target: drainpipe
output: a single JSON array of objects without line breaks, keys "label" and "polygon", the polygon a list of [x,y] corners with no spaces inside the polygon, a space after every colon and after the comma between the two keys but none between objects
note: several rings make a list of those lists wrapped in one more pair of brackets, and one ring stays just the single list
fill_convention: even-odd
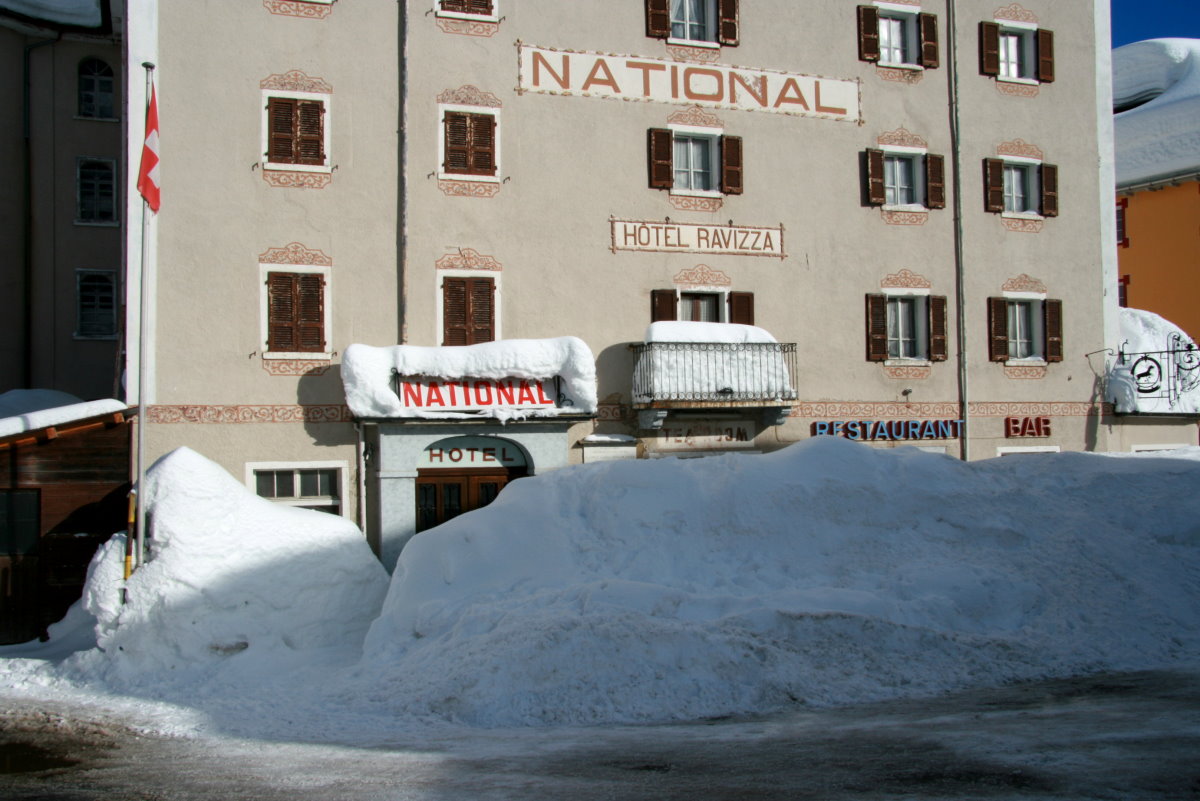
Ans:
[{"label": "drainpipe", "polygon": [[359,421],[355,421],[356,441],[356,521],[366,537],[367,531],[365,513],[365,490],[366,486],[365,471],[366,466],[363,424]]},{"label": "drainpipe", "polygon": [[947,14],[948,82],[954,206],[954,246],[956,301],[956,320],[958,355],[958,397],[963,423],[960,435],[960,458],[968,462],[970,455],[969,437],[971,428],[968,411],[969,397],[965,298],[966,294],[963,237],[963,216],[959,94],[958,76],[956,13],[955,0],[947,0]]},{"label": "drainpipe", "polygon": [[24,198],[23,221],[23,319],[22,323],[23,343],[22,387],[32,388],[33,372],[33,242],[31,114],[31,52],[35,49],[58,42],[62,38],[60,34],[54,38],[35,42],[24,47],[23,64],[22,130],[23,138],[23,194]]}]

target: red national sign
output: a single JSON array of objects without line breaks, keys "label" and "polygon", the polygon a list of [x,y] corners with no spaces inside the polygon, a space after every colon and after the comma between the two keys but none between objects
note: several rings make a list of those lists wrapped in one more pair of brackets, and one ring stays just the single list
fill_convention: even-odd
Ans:
[{"label": "red national sign", "polygon": [[471,378],[448,380],[398,377],[396,391],[403,407],[439,411],[469,411],[491,409],[542,409],[555,407],[554,379],[543,381],[513,378],[497,379],[475,379]]},{"label": "red national sign", "polygon": [[1051,433],[1051,421],[1049,417],[1007,417],[1005,421],[1005,437],[1013,438],[1050,437]]}]

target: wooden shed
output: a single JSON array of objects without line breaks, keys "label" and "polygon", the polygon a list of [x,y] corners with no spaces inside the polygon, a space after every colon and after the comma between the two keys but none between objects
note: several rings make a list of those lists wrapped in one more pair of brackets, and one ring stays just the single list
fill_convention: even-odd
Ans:
[{"label": "wooden shed", "polygon": [[88,565],[98,546],[126,526],[131,470],[131,421],[137,407],[131,407],[0,437],[0,644],[23,642],[43,636],[48,625],[60,619],[73,602],[80,598]]}]

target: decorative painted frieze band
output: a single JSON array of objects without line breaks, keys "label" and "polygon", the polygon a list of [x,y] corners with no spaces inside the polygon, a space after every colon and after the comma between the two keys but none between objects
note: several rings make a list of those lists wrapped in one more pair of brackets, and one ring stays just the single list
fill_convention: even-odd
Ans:
[{"label": "decorative painted frieze band", "polygon": [[1028,218],[1021,218],[1001,217],[1002,224],[1008,231],[1022,233],[1040,233],[1043,229],[1045,220]]},{"label": "decorative painted frieze band", "polygon": [[1032,277],[1027,274],[1021,274],[1017,276],[1009,279],[1002,285],[1001,291],[1006,292],[1028,292],[1045,294],[1047,291],[1046,285],[1040,280]]},{"label": "decorative painted frieze band", "polygon": [[997,155],[1002,156],[1012,156],[1036,159],[1040,160],[1044,158],[1044,153],[1042,149],[1035,145],[1020,139],[1013,140],[1004,142],[997,146],[996,151]]},{"label": "decorative painted frieze band", "polygon": [[484,91],[472,85],[465,85],[458,88],[444,91],[437,96],[437,102],[443,104],[449,104],[498,108],[502,107],[502,102],[495,94]]},{"label": "decorative painted frieze band", "polygon": [[993,19],[999,20],[1032,23],[1037,24],[1040,20],[1034,13],[1026,9],[1018,3],[1014,2],[1009,5],[996,9],[993,15]]},{"label": "decorative painted frieze band", "polygon": [[321,78],[311,77],[299,70],[293,70],[280,74],[273,74],[260,81],[260,88],[266,90],[305,92],[331,94],[333,91],[332,86]]},{"label": "decorative painted frieze band", "polygon": [[922,380],[930,378],[932,374],[932,367],[928,365],[884,365],[884,374],[891,379],[914,380]]},{"label": "decorative painted frieze band", "polygon": [[282,188],[323,189],[331,183],[332,174],[324,172],[309,172],[265,169],[261,171],[264,181],[273,187]]},{"label": "decorative painted frieze band", "polygon": [[476,250],[469,248],[459,248],[457,252],[444,255],[435,262],[435,268],[441,270],[446,269],[492,271],[502,271],[502,265],[492,256],[480,254]]},{"label": "decorative painted frieze band", "polygon": [[928,278],[907,269],[902,269],[896,273],[889,274],[882,279],[880,283],[881,288],[914,288],[929,289],[932,285]]},{"label": "decorative painted frieze band", "polygon": [[[788,417],[799,418],[847,419],[874,419],[897,418],[914,419],[959,417],[961,408],[957,402],[864,402],[822,401],[818,402],[799,402],[794,404]],[[1112,403],[1062,402],[1042,402],[969,402],[968,407],[969,417],[1009,417],[1040,416],[1083,417],[1114,414]]]},{"label": "decorative painted frieze band", "polygon": [[720,59],[721,52],[720,48],[711,48],[669,44],[665,48],[674,61],[681,62],[714,63]]},{"label": "decorative painted frieze band", "polygon": [[438,189],[450,197],[492,198],[500,192],[500,184],[492,182],[464,181],[438,179]]},{"label": "decorative painted frieze band", "polygon": [[600,401],[597,406],[597,421],[604,422],[622,422],[631,416],[631,407],[623,402],[624,398],[620,393],[612,393]]},{"label": "decorative painted frieze band", "polygon": [[499,31],[499,23],[495,22],[457,19],[438,17],[436,21],[437,26],[445,33],[481,37],[490,37]]},{"label": "decorative painted frieze band", "polygon": [[1004,365],[1004,373],[1007,378],[1017,380],[1037,380],[1045,378],[1048,373],[1048,367],[1040,365]]},{"label": "decorative painted frieze band", "polygon": [[323,19],[331,13],[332,5],[325,3],[314,3],[301,0],[263,0],[263,5],[271,14],[283,15],[311,19]]},{"label": "decorative painted frieze band", "polygon": [[732,282],[729,276],[723,272],[703,264],[699,264],[692,268],[680,271],[673,279],[673,285],[681,287],[712,287],[731,286]]},{"label": "decorative painted frieze band", "polygon": [[1068,402],[973,402],[968,404],[970,415],[974,417],[1014,417],[1037,416],[1082,417],[1114,414],[1114,406],[1110,403]]},{"label": "decorative painted frieze band", "polygon": [[667,119],[668,124],[724,129],[724,123],[717,115],[704,112],[698,105],[672,113]]},{"label": "decorative painted frieze band", "polygon": [[1027,98],[1033,98],[1038,96],[1040,85],[1036,84],[1013,83],[1001,80],[994,81],[995,88],[999,93],[1011,96]]},{"label": "decorative painted frieze band", "polygon": [[904,226],[923,225],[927,222],[929,215],[927,211],[909,211],[882,209],[881,214],[883,221],[890,225],[899,225]]},{"label": "decorative painted frieze band", "polygon": [[713,212],[720,211],[723,206],[723,198],[698,197],[683,195],[668,195],[668,201],[673,208],[682,211]]},{"label": "decorative painted frieze band", "polygon": [[920,136],[909,131],[903,126],[895,130],[884,132],[877,137],[877,144],[881,146],[889,146],[923,148],[928,148],[927,140]]},{"label": "decorative painted frieze band", "polygon": [[916,84],[922,81],[925,75],[925,70],[908,69],[880,66],[876,66],[876,74],[880,79],[891,82],[911,84]]},{"label": "decorative painted frieze band", "polygon": [[348,406],[336,404],[319,405],[152,405],[147,408],[147,422],[158,424],[239,424],[262,423],[351,423],[355,420]]},{"label": "decorative painted frieze band", "polygon": [[306,376],[321,376],[330,369],[332,363],[328,360],[303,360],[281,359],[263,359],[262,364],[264,371],[273,376],[297,377]]},{"label": "decorative painted frieze band", "polygon": [[320,250],[310,249],[297,242],[293,242],[283,247],[277,248],[270,248],[258,256],[258,263],[263,264],[281,264],[300,265],[333,266],[333,259]]}]

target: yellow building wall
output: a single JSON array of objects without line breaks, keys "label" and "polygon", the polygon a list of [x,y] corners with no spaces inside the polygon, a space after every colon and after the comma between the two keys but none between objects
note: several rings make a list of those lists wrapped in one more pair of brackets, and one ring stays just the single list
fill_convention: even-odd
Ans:
[{"label": "yellow building wall", "polygon": [[1200,340],[1200,208],[1200,181],[1190,181],[1180,185],[1141,191],[1117,199],[1127,201],[1125,212],[1125,235],[1129,245],[1118,247],[1119,273],[1128,277],[1127,305],[1157,313],[1184,329],[1194,341]]}]

